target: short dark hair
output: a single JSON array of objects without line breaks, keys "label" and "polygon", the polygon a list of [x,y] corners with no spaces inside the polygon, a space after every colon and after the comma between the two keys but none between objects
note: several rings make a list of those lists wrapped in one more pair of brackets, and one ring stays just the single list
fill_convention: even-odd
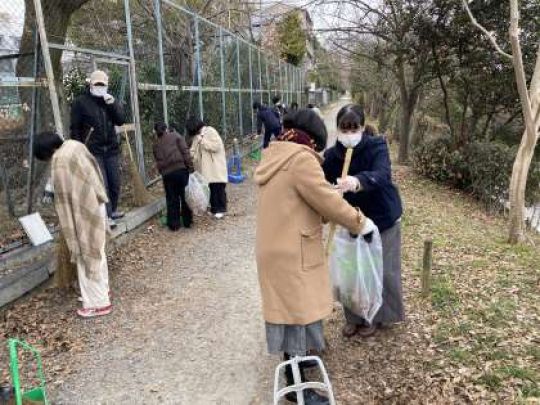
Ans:
[{"label": "short dark hair", "polygon": [[154,129],[158,136],[160,137],[165,133],[168,128],[166,124],[163,122],[156,122],[154,125]]},{"label": "short dark hair", "polygon": [[198,134],[202,128],[206,125],[199,117],[195,116],[190,116],[192,117],[189,117],[186,123],[186,128],[188,135],[192,137]]},{"label": "short dark hair", "polygon": [[291,102],[290,107],[293,111],[294,110],[298,109],[299,106],[298,103],[293,101],[294,102]]},{"label": "short dark hair", "polygon": [[285,129],[298,129],[308,134],[312,138],[316,145],[316,150],[320,152],[326,147],[328,135],[326,127],[323,120],[311,109],[301,109],[299,110],[285,115],[283,125]]},{"label": "short dark hair", "polygon": [[272,97],[272,103],[275,104],[277,103],[281,100],[281,96],[277,95],[276,95]]},{"label": "short dark hair", "polygon": [[365,124],[365,116],[362,107],[358,105],[354,104],[348,104],[340,109],[337,115],[337,125],[338,129],[345,130],[354,130],[364,126]]},{"label": "short dark hair", "polygon": [[51,159],[56,150],[60,148],[64,141],[59,135],[54,132],[42,132],[44,133],[37,134],[34,140],[33,145],[33,153],[36,159],[43,161],[47,161]]},{"label": "short dark hair", "polygon": [[315,106],[314,104],[310,103],[308,103],[306,107],[309,109],[313,109]]},{"label": "short dark hair", "polygon": [[254,101],[253,103],[253,107],[254,111],[256,109],[260,109],[262,105],[261,105],[260,101]]}]

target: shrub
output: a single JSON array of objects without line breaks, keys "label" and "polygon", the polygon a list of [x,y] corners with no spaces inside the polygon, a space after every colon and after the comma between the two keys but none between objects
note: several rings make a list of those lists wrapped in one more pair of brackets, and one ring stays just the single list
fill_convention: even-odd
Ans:
[{"label": "shrub", "polygon": [[[438,182],[445,183],[468,192],[484,203],[489,208],[501,209],[508,198],[509,183],[517,148],[494,142],[472,142],[459,149],[453,149],[451,139],[446,137],[432,139],[424,142],[413,150],[412,160],[414,169],[419,173]],[[540,161],[536,158],[532,163],[529,174],[526,196],[528,205],[536,203],[540,200]]]}]

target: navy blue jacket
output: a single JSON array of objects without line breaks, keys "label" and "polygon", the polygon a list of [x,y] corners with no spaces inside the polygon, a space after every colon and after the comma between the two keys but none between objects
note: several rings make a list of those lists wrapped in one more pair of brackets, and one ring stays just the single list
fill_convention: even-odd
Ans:
[{"label": "navy blue jacket", "polygon": [[[352,205],[358,208],[377,225],[381,233],[393,226],[402,214],[402,203],[397,189],[392,182],[391,171],[391,165],[388,148],[385,140],[379,137],[368,136],[364,134],[361,141],[354,149],[350,167],[348,175],[358,177],[363,189],[357,193],[347,193],[343,196]],[[341,143],[337,142],[335,146],[326,151],[323,167],[327,180],[334,184],[341,175],[346,149]]]},{"label": "navy blue jacket", "polygon": [[266,131],[272,133],[278,133],[281,129],[281,125],[280,121],[279,114],[274,111],[268,107],[263,104],[259,109],[257,115],[257,133],[261,135],[263,123]]}]

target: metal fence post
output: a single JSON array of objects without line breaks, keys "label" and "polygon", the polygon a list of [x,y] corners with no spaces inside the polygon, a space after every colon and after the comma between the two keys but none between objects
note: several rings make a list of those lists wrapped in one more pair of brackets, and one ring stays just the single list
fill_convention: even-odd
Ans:
[{"label": "metal fence post", "polygon": [[278,59],[279,80],[279,84],[278,86],[281,97],[284,97],[283,92],[282,72],[281,61],[281,59]]},{"label": "metal fence post", "polygon": [[268,62],[268,58],[266,59],[265,70],[266,76],[266,80],[268,91],[268,101],[269,105],[273,105],[272,104],[271,97],[272,99],[271,92],[271,87],[269,79],[269,71]]},{"label": "metal fence post", "polygon": [[130,92],[133,116],[133,120],[135,125],[135,143],[138,159],[138,165],[139,171],[144,182],[147,183],[147,177],[145,169],[144,152],[144,144],[142,138],[142,133],[140,125],[140,117],[138,97],[138,83],[136,73],[136,67],[134,53],[130,8],[129,0],[124,0],[124,8],[128,40],[130,79]]},{"label": "metal fence post", "polygon": [[243,136],[244,135],[243,128],[242,105],[241,88],[242,87],[241,82],[241,77],[240,54],[240,41],[238,37],[236,39],[237,67],[238,89],[238,96],[239,118],[239,126],[240,132],[239,136]]},{"label": "metal fence post", "polygon": [[167,94],[166,85],[165,68],[163,46],[162,22],[161,7],[161,0],[154,0],[154,14],[156,21],[157,25],[158,47],[159,55],[160,71],[162,90],[163,119],[168,126],[169,123],[168,117]]},{"label": "metal fence post", "polygon": [[58,95],[55,83],[54,73],[52,65],[44,20],[43,9],[42,11],[41,0],[33,0],[37,24],[39,34],[44,65],[47,78],[48,85],[53,112],[53,116],[56,129],[60,137],[64,138],[63,124],[61,114]]},{"label": "metal fence post", "polygon": [[258,58],[259,78],[259,84],[260,98],[259,102],[263,103],[263,96],[264,98],[263,91],[262,72],[261,56],[261,52],[259,48],[258,50]]},{"label": "metal fence post", "polygon": [[[27,189],[26,195],[27,199],[26,203],[27,207],[27,214],[32,213],[33,203],[33,187],[32,189],[34,175],[35,161],[33,154],[33,147],[36,128],[37,112],[37,86],[32,86],[31,107],[31,115],[29,132],[28,151],[28,161],[29,169],[27,179]],[[34,80],[37,80],[39,61],[39,36],[36,28],[34,30],[34,51],[33,76]]]},{"label": "metal fence post", "polygon": [[204,108],[203,104],[202,83],[201,60],[200,49],[199,24],[199,17],[195,15],[194,19],[195,27],[195,33],[196,39],[195,43],[196,53],[196,59],[197,81],[198,88],[199,106],[199,115],[201,120],[204,120]]},{"label": "metal fence post", "polygon": [[250,90],[250,101],[251,121],[251,132],[254,132],[254,111],[252,107],[253,105],[253,82],[252,61],[252,50],[251,46],[248,48],[249,52],[249,70]]},{"label": "metal fence post", "polygon": [[220,60],[220,68],[221,84],[222,106],[222,123],[223,131],[225,138],[227,135],[226,108],[226,103],[225,80],[225,68],[224,64],[223,45],[224,47],[223,40],[223,30],[220,26],[219,30]]}]

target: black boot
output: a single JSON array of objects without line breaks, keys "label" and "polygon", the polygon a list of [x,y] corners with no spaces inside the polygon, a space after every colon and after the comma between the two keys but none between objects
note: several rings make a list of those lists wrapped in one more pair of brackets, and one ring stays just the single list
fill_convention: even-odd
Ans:
[{"label": "black boot", "polygon": [[[317,392],[311,389],[307,389],[303,391],[304,397],[304,401],[305,405],[328,405],[330,404],[329,400],[326,396],[318,394]],[[285,374],[287,385],[288,386],[294,385],[294,380],[292,368],[291,366],[285,366]],[[297,403],[297,393],[293,392],[292,393],[286,394],[285,398],[290,402]],[[304,370],[306,368],[300,362],[300,373],[302,382],[306,382]],[[289,360],[290,356],[285,352],[284,357],[285,361]]]}]

